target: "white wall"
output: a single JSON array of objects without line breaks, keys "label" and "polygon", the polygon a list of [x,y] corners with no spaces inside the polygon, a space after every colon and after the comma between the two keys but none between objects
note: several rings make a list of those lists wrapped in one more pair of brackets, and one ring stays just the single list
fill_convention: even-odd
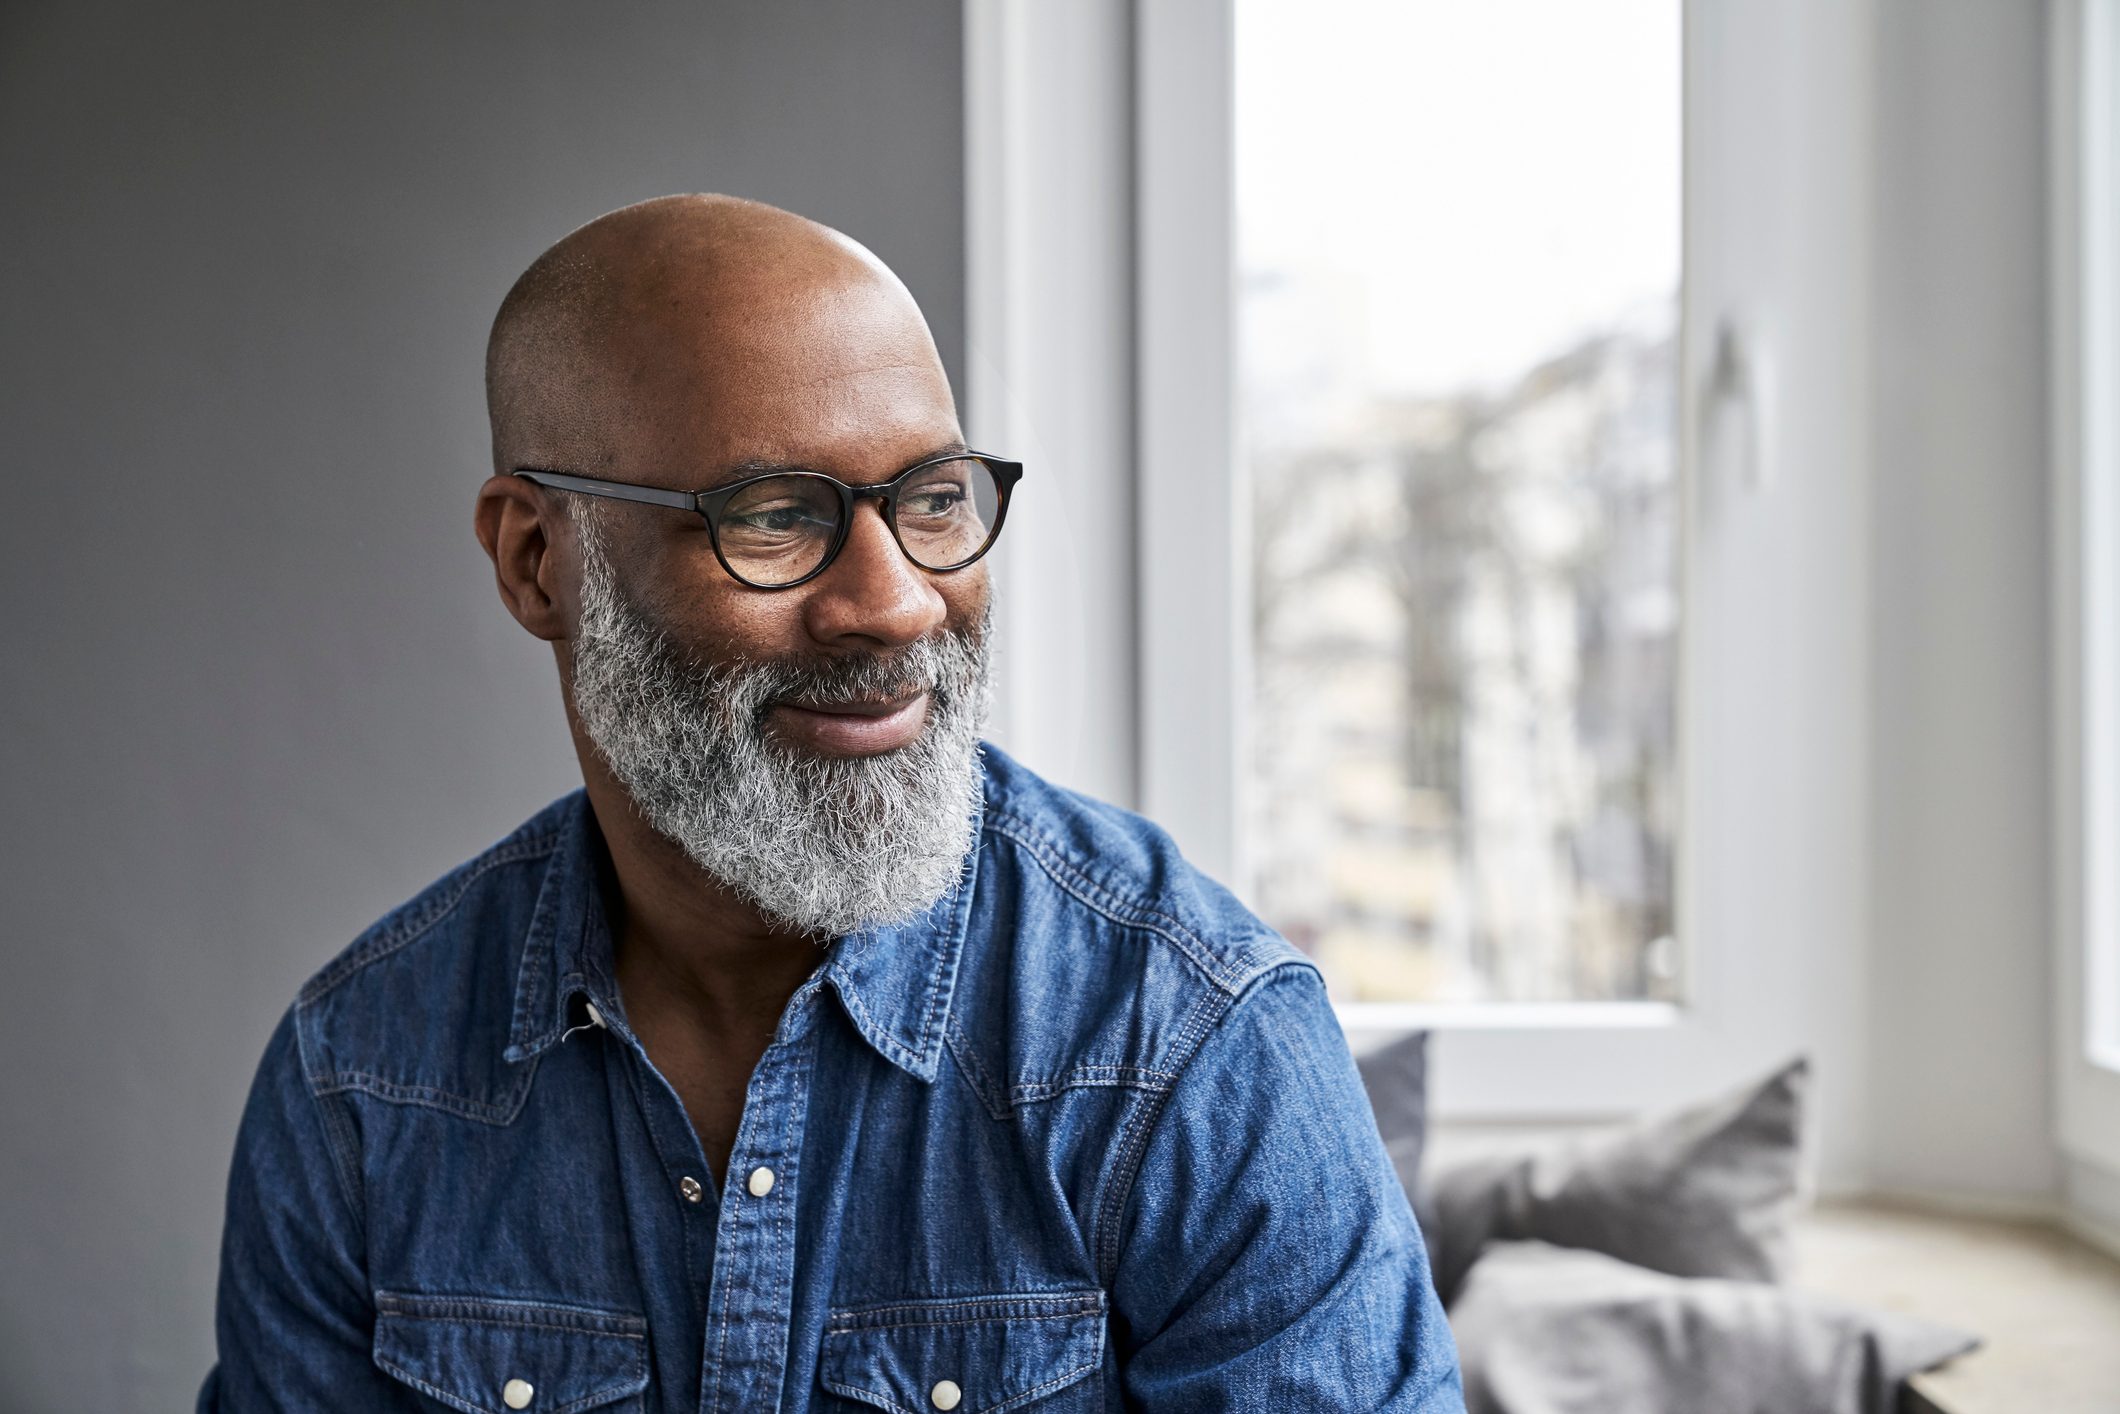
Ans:
[{"label": "white wall", "polygon": [[997,697],[992,738],[1056,780],[1106,800],[1138,804],[1135,445],[1133,6],[1126,0],[965,0],[968,273],[966,433],[974,445],[1026,461],[1004,547],[996,551]]},{"label": "white wall", "polygon": [[1880,1186],[2010,1197],[2045,1195],[2056,1182],[2049,1102],[2049,870],[2045,248],[2046,244],[2044,7],[1973,0],[1883,0],[1880,17],[1875,174],[1877,210],[1873,597],[1871,1094],[1870,1177]]}]

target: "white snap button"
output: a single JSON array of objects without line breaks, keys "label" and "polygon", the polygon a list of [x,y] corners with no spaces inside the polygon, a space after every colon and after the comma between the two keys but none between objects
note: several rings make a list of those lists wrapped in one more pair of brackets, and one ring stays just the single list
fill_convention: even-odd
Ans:
[{"label": "white snap button", "polygon": [[761,1166],[752,1171],[748,1178],[747,1187],[752,1196],[761,1198],[769,1194],[776,1182],[776,1175],[769,1167]]},{"label": "white snap button", "polygon": [[961,1401],[962,1393],[958,1385],[951,1380],[945,1379],[934,1384],[930,1394],[931,1401],[935,1408],[946,1411],[955,1409]]},{"label": "white snap button", "polygon": [[684,1198],[690,1202],[697,1203],[701,1201],[703,1196],[703,1187],[693,1176],[686,1175],[681,1178],[680,1185],[680,1190]]},{"label": "white snap button", "polygon": [[591,1023],[598,1027],[608,1029],[604,1018],[597,1007],[592,1003],[585,1000],[584,1004]]},{"label": "white snap button", "polygon": [[503,1390],[503,1400],[508,1408],[518,1410],[525,1409],[531,1404],[535,1389],[530,1383],[519,1378],[507,1380]]}]

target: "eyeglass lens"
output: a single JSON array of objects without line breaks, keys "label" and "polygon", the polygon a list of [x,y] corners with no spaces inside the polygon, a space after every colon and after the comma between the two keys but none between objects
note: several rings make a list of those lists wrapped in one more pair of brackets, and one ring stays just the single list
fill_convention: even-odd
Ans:
[{"label": "eyeglass lens", "polygon": [[[731,569],[747,582],[767,587],[791,583],[816,570],[840,535],[842,503],[837,487],[817,476],[794,474],[761,479],[726,504],[717,523],[718,544]],[[917,565],[930,570],[953,570],[977,556],[990,538],[999,512],[1000,490],[991,469],[974,458],[955,458],[920,469],[900,486],[895,515],[896,533],[906,553]]]}]

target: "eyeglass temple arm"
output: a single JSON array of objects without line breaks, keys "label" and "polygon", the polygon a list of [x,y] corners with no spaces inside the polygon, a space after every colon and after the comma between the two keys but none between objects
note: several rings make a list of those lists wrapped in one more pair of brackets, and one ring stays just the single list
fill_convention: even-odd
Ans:
[{"label": "eyeglass temple arm", "polygon": [[519,469],[514,474],[542,485],[611,498],[690,510],[697,509],[694,493],[615,482],[554,472]]}]

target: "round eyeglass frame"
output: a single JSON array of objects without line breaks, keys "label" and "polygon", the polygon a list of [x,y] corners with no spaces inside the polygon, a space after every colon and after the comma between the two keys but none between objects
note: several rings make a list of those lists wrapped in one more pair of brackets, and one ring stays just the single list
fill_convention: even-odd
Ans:
[{"label": "round eyeglass frame", "polygon": [[[858,500],[876,498],[885,523],[907,562],[931,573],[952,573],[974,564],[991,549],[1004,524],[1012,490],[1024,472],[1021,463],[970,450],[948,452],[922,459],[881,483],[857,486],[823,472],[798,469],[765,472],[714,488],[687,492],[535,468],[517,467],[512,473],[539,485],[591,495],[694,511],[705,521],[716,560],[733,579],[750,588],[769,591],[799,587],[822,574],[833,564],[851,532]],[[842,508],[837,532],[817,566],[798,578],[780,584],[761,584],[734,570],[721,547],[718,518],[735,495],[760,482],[783,477],[806,477],[835,487]],[[907,479],[924,470],[959,459],[978,461],[988,469],[996,484],[995,518],[983,542],[970,555],[952,565],[938,567],[926,565],[907,548],[896,522],[897,503]]]}]

